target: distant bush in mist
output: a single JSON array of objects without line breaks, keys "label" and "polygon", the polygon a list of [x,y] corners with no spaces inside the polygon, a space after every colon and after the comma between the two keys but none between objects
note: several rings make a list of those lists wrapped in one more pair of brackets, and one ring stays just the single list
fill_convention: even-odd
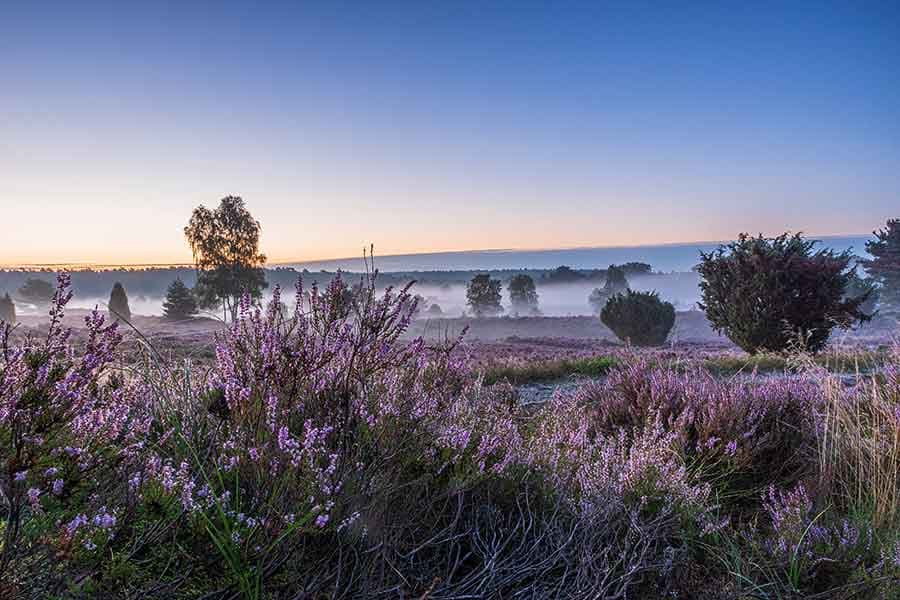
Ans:
[{"label": "distant bush in mist", "polygon": [[675,309],[671,303],[662,301],[656,292],[635,292],[627,289],[626,293],[613,294],[601,311],[601,321],[614,332],[619,339],[638,346],[655,346],[664,344],[675,322]]}]

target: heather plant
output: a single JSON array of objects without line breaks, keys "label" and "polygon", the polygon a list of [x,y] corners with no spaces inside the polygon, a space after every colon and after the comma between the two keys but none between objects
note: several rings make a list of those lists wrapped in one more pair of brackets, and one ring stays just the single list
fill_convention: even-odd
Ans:
[{"label": "heather plant", "polygon": [[788,349],[794,340],[801,340],[806,350],[814,353],[824,349],[833,327],[847,328],[871,318],[860,309],[868,299],[867,294],[850,298],[845,296],[853,271],[849,267],[852,257],[849,251],[839,253],[829,250],[813,250],[817,242],[804,239],[800,234],[790,235],[786,234],[770,239],[741,234],[738,240],[709,253],[702,253],[698,270],[703,279],[700,284],[702,301],[699,305],[716,331],[723,332],[740,347],[750,353],[765,351],[779,352]]},{"label": "heather plant", "polygon": [[684,372],[636,359],[613,371],[605,384],[585,387],[580,393],[592,406],[592,426],[606,436],[622,430],[631,431],[659,427],[675,436],[678,451],[698,478],[715,486],[721,499],[738,504],[754,501],[763,487],[773,482],[788,486],[811,473],[815,466],[816,431],[810,412],[820,403],[815,382],[793,379],[755,381],[751,379],[721,379],[700,368]]},{"label": "heather plant", "polygon": [[4,296],[0,297],[0,321],[13,326],[16,322],[16,317],[15,304],[7,292]]},{"label": "heather plant", "polygon": [[68,276],[62,273],[51,305],[49,330],[40,338],[28,338],[16,347],[11,346],[9,325],[0,332],[0,450],[3,460],[0,483],[2,502],[3,542],[0,552],[0,583],[7,591],[21,589],[36,574],[57,575],[54,556],[64,555],[76,557],[105,545],[115,536],[117,524],[128,509],[130,472],[139,454],[146,426],[135,409],[135,392],[126,386],[103,384],[101,377],[120,340],[115,324],[107,326],[97,310],[84,319],[88,333],[84,348],[77,356],[68,344],[69,332],[61,327],[64,308],[71,298]]},{"label": "heather plant", "polygon": [[637,346],[658,346],[664,343],[675,322],[675,310],[671,303],[662,301],[655,292],[635,292],[628,289],[625,293],[613,295],[606,303],[600,313],[601,321],[614,332],[619,339]]},{"label": "heather plant", "polygon": [[[446,349],[433,349],[429,358],[421,341],[399,342],[415,309],[415,301],[406,289],[376,293],[373,278],[364,278],[348,312],[343,303],[344,284],[337,278],[323,291],[314,286],[307,292],[298,286],[295,312],[286,319],[273,309],[264,312],[245,298],[234,322],[217,343],[217,361],[201,394],[204,412],[186,407],[180,422],[202,423],[207,435],[188,440],[157,460],[155,472],[169,472],[169,487],[228,567],[233,585],[249,595],[302,545],[315,544],[323,554],[334,537],[358,540],[360,535],[393,556],[406,541],[395,538],[397,506],[407,505],[424,473],[464,489],[486,477],[501,475],[515,456],[517,428],[511,416],[512,402],[467,380],[461,365],[450,359]],[[276,288],[273,304],[281,297]]]},{"label": "heather plant", "polygon": [[362,276],[349,300],[341,277],[322,289],[297,282],[294,305],[285,312],[279,287],[267,309],[244,296],[233,321],[216,339],[215,360],[208,368],[173,362],[149,348],[142,363],[112,364],[121,336],[97,312],[88,317],[85,345],[76,349],[60,323],[69,292],[63,275],[46,336],[15,338],[7,326],[0,345],[0,533],[0,595],[15,597],[191,598],[400,597],[540,598],[701,597],[723,592],[722,581],[732,578],[732,590],[783,596],[890,590],[900,572],[896,517],[896,414],[900,385],[890,363],[867,384],[844,389],[812,369],[790,378],[717,378],[705,370],[676,368],[622,351],[613,361],[584,364],[609,374],[571,393],[558,393],[545,407],[519,407],[515,388],[503,381],[489,383],[450,340],[430,346],[405,336],[418,302],[408,288],[377,291],[374,273]]},{"label": "heather plant", "polygon": [[110,320],[116,322],[123,321],[127,323],[131,321],[131,312],[126,291],[120,282],[116,282],[112,288],[108,304]]}]

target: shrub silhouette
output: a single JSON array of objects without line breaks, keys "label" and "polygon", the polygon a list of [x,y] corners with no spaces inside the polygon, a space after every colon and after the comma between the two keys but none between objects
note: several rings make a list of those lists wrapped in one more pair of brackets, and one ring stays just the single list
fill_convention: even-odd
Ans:
[{"label": "shrub silhouette", "polygon": [[122,321],[131,322],[131,313],[126,292],[124,288],[120,282],[116,282],[112,288],[108,305],[111,320],[115,322]]},{"label": "shrub silhouette", "polygon": [[188,319],[197,313],[197,302],[191,290],[184,284],[179,277],[168,287],[166,298],[163,304],[164,315],[167,319],[178,320]]},{"label": "shrub silhouette", "polygon": [[0,320],[11,325],[16,323],[16,315],[14,303],[7,292],[4,296],[0,297]]},{"label": "shrub silhouette", "polygon": [[850,298],[845,295],[854,273],[849,267],[852,257],[849,251],[839,253],[829,250],[814,250],[817,241],[804,239],[800,234],[784,234],[775,238],[753,237],[741,233],[737,241],[724,245],[709,253],[701,253],[702,262],[698,267],[702,300],[699,304],[716,331],[724,333],[746,352],[783,351],[798,339],[810,353],[824,348],[833,327],[850,328],[854,323],[870,320],[861,309],[868,299],[869,293]]},{"label": "shrub silhouette", "polygon": [[628,290],[624,293],[616,294],[611,297],[601,311],[601,321],[614,332],[618,338],[638,346],[654,346],[663,344],[674,324],[675,316],[674,306],[668,302],[661,301],[656,292],[636,292]]}]

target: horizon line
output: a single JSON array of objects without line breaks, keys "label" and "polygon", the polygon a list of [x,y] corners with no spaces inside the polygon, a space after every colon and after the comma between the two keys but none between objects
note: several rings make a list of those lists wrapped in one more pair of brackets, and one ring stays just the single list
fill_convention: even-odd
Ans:
[{"label": "horizon line", "polygon": [[[495,248],[397,253],[374,256],[383,259],[430,256],[453,254],[542,252],[604,249],[618,249],[721,244],[726,243],[731,240],[698,240],[694,241],[629,244],[561,246],[555,247]],[[125,263],[106,263],[86,261],[68,262],[25,263],[0,263],[0,269],[9,270],[49,269],[60,270],[60,268],[70,267],[83,270],[90,269],[99,269],[110,270],[121,269],[194,267],[194,262],[147,262]],[[347,261],[364,259],[362,255],[302,260],[280,259],[267,262],[266,266],[280,266]],[[822,240],[833,238],[866,237],[872,234],[846,233],[844,234],[806,235],[809,239]]]},{"label": "horizon line", "polygon": [[[724,244],[732,240],[698,240],[678,242],[645,243],[631,244],[562,246],[552,247],[495,248],[456,250],[446,250],[419,252],[398,253],[382,255],[375,255],[376,258],[391,258],[421,256],[429,256],[453,254],[497,253],[538,252],[607,249],[622,249],[655,247]],[[360,255],[318,259],[292,260],[280,259],[271,261],[267,264],[278,265],[300,265],[304,264],[356,260],[364,258]],[[842,233],[838,234],[812,235],[804,235],[807,239],[820,240],[835,238],[866,237],[873,234],[849,233]],[[788,233],[803,233],[802,231]]]}]

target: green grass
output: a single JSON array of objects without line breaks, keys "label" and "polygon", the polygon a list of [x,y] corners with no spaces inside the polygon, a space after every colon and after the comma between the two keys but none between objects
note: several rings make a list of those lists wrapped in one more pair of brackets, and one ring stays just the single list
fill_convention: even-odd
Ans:
[{"label": "green grass", "polygon": [[750,373],[754,371],[763,372],[774,372],[787,370],[789,365],[787,358],[781,355],[773,354],[742,355],[725,355],[705,360],[703,366],[712,373],[719,375],[730,375],[742,372]]},{"label": "green grass", "polygon": [[[715,375],[732,375],[738,373],[750,373],[754,371],[765,373],[782,372],[794,370],[803,362],[785,354],[762,353],[754,355],[725,355],[705,360],[702,365]],[[890,358],[887,350],[838,350],[823,352],[811,358],[812,364],[833,373],[867,373],[884,365]]]},{"label": "green grass", "polygon": [[484,380],[487,385],[502,381],[506,381],[514,385],[519,385],[533,382],[553,380],[575,375],[590,377],[598,377],[606,374],[613,368],[619,365],[619,360],[615,356],[600,356],[576,359],[567,359],[533,362],[526,365],[506,365],[500,364],[488,366],[484,371]]}]

